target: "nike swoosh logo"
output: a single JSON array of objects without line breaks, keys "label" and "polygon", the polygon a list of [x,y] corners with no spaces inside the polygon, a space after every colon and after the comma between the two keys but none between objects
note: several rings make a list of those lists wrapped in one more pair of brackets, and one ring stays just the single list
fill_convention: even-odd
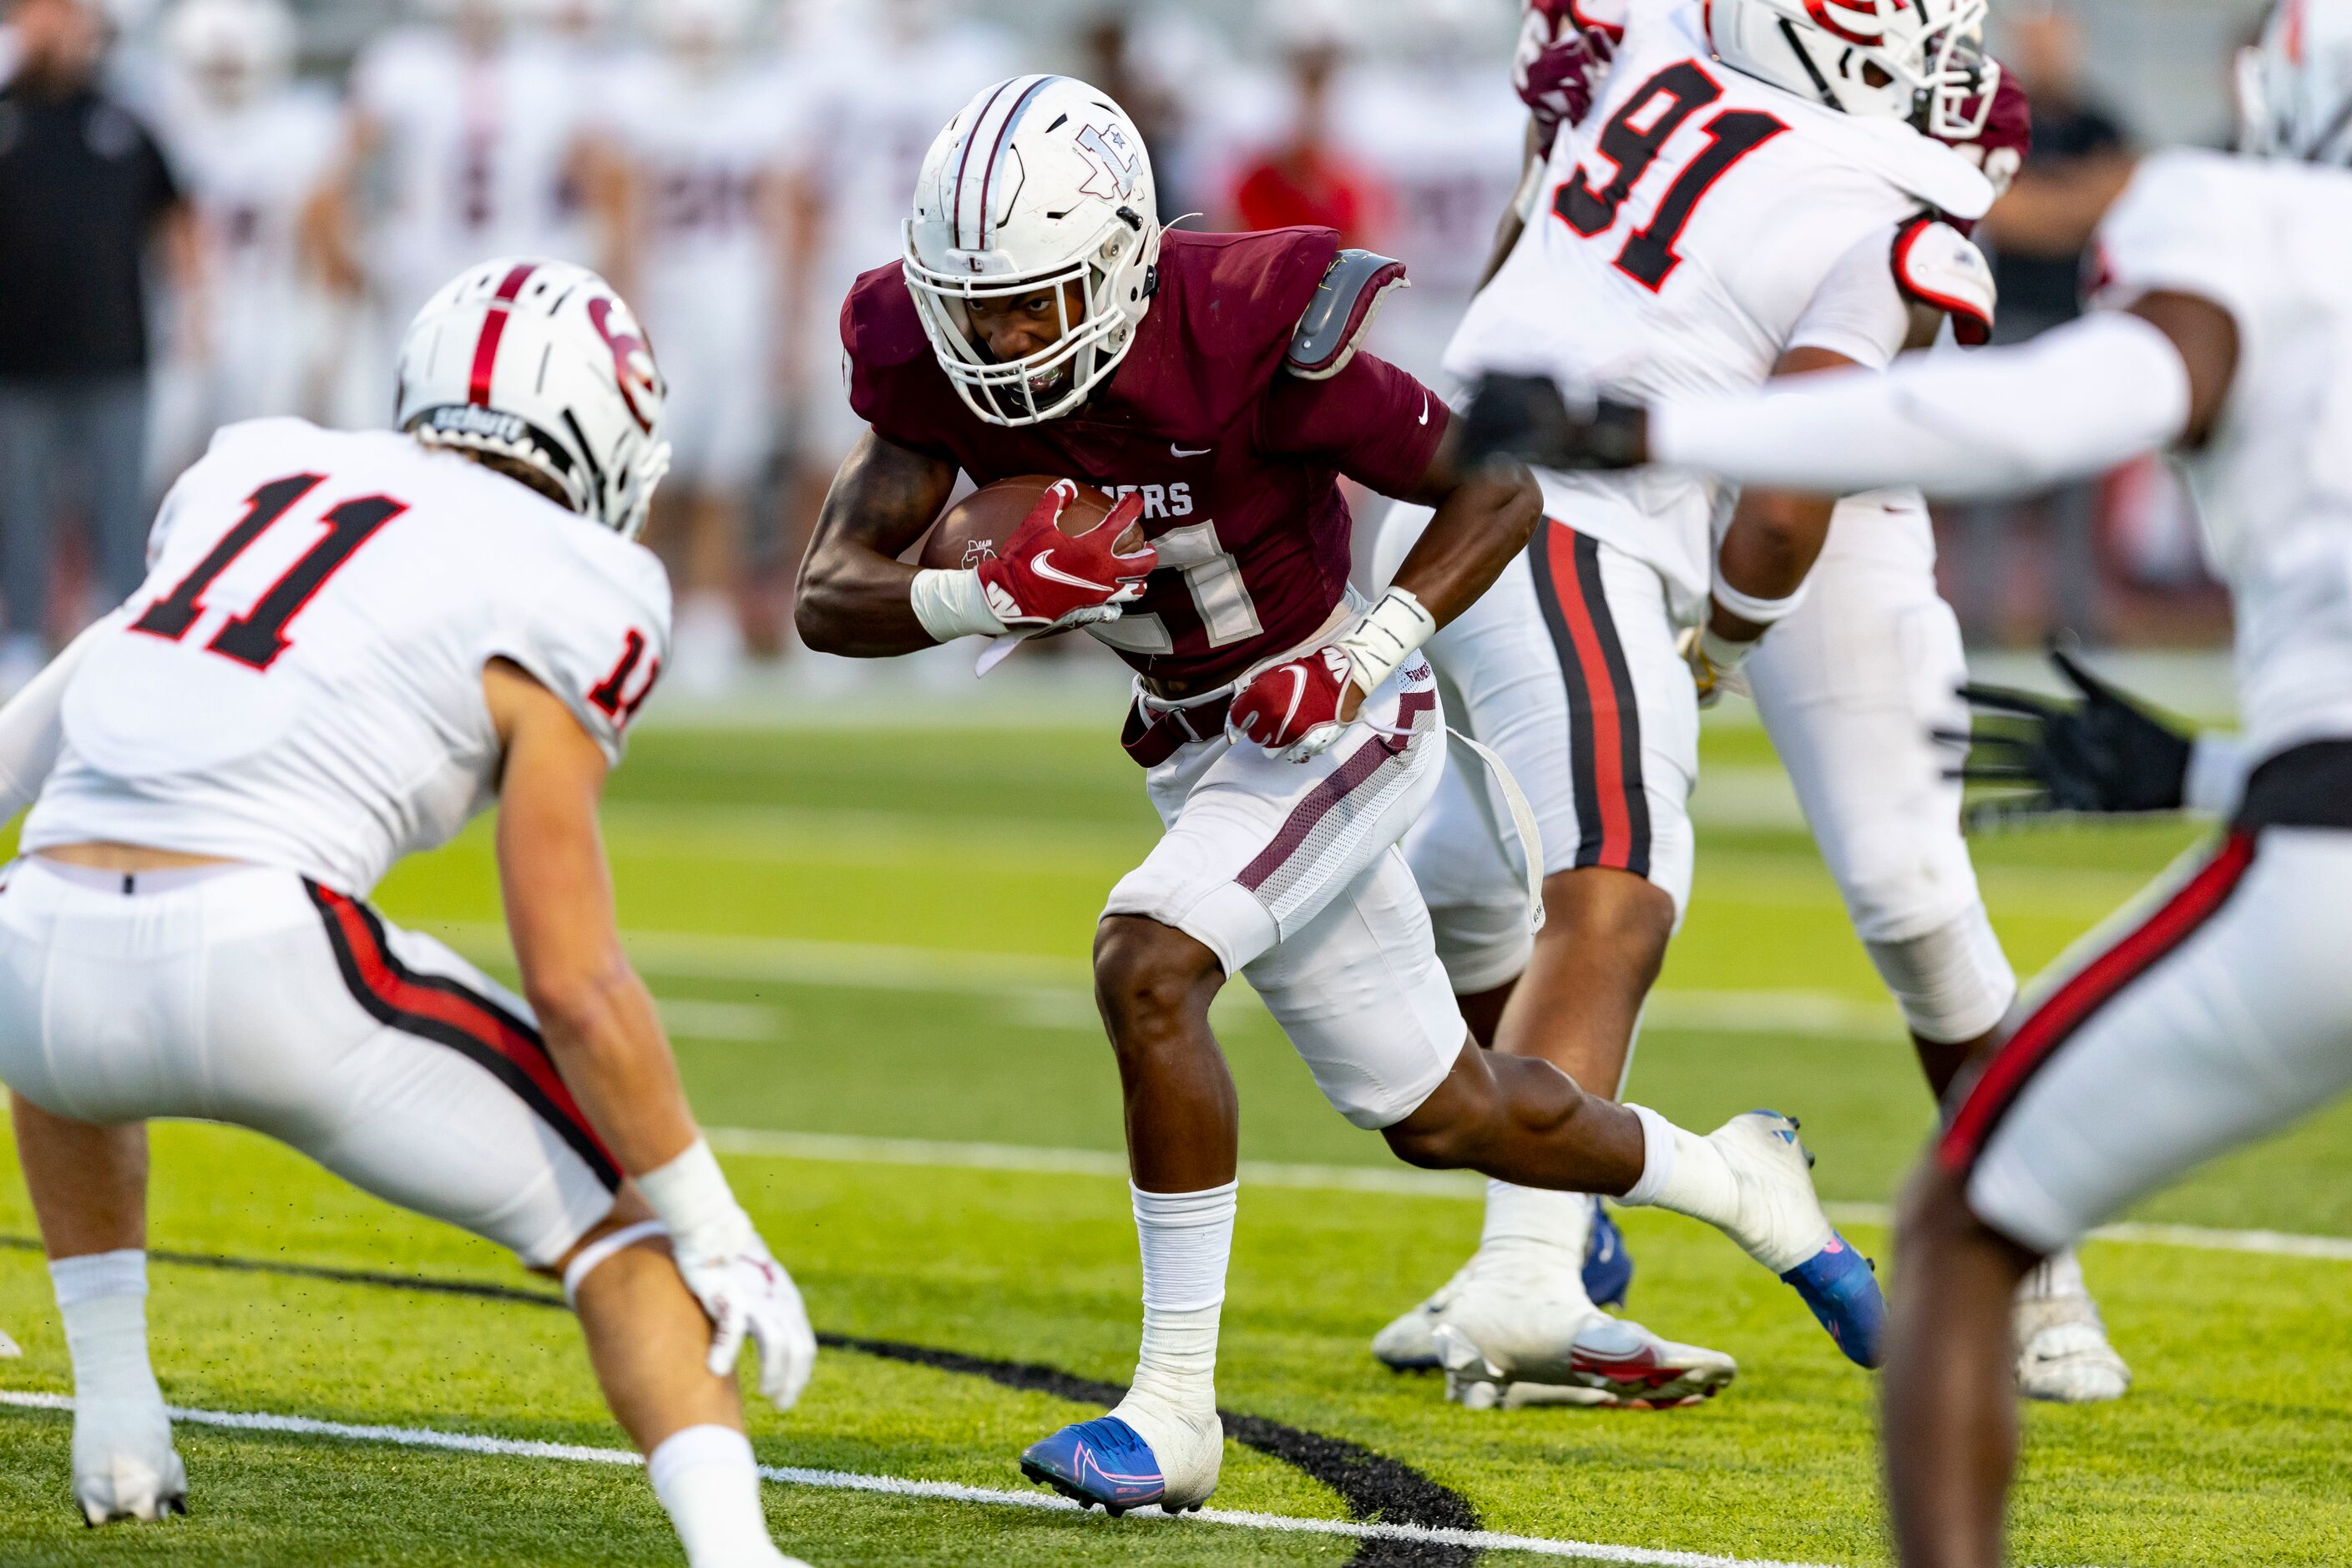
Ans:
[{"label": "nike swoosh logo", "polygon": [[1047,551],[1034,557],[1031,563],[1031,569],[1036,575],[1068,585],[1088,590],[1107,593],[1112,591],[1110,585],[1098,583],[1063,572],[1051,564],[1052,551]]},{"label": "nike swoosh logo", "polygon": [[1213,448],[1187,449],[1171,443],[1171,454],[1180,458],[1187,458],[1209,454]]},{"label": "nike swoosh logo", "polygon": [[1427,426],[1429,416],[1429,395],[1425,389],[1423,393],[1423,401],[1418,423],[1423,426]]}]

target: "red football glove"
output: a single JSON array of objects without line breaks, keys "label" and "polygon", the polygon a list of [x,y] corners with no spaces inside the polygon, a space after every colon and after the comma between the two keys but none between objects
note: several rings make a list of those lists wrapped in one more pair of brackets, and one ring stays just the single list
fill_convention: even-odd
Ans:
[{"label": "red football glove", "polygon": [[1263,669],[1248,681],[1231,704],[1226,725],[1230,740],[1255,743],[1289,762],[1303,763],[1329,749],[1346,732],[1365,696],[1353,683],[1353,667],[1346,652],[1336,645],[1327,645],[1300,657]]},{"label": "red football glove", "polygon": [[1064,479],[1046,490],[996,557],[976,568],[991,611],[1011,630],[1033,633],[1116,621],[1122,606],[1142,595],[1145,579],[1158,565],[1157,551],[1147,542],[1131,554],[1116,553],[1116,542],[1140,518],[1145,504],[1139,491],[1121,499],[1103,521],[1081,535],[1066,535],[1058,525],[1062,513],[1076,495],[1076,487]]},{"label": "red football glove", "polygon": [[1541,150],[1548,153],[1561,124],[1579,124],[1590,111],[1614,52],[1605,35],[1586,28],[1575,16],[1572,0],[1528,0],[1513,68],[1514,86],[1539,126]]}]

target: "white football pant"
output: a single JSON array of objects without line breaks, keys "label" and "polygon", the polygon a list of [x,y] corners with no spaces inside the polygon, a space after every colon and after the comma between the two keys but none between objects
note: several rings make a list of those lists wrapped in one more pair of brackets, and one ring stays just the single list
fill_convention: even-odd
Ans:
[{"label": "white football pant", "polygon": [[529,1266],[552,1265],[611,1209],[620,1173],[562,1083],[525,1005],[432,938],[390,927],[366,905],[289,872],[242,867],[153,878],[165,890],[124,892],[120,875],[59,866],[34,856],[14,865],[0,889],[0,1081],[57,1116],[107,1125],[156,1118],[195,1118],[246,1127],[285,1142],[373,1194],[511,1247]]}]

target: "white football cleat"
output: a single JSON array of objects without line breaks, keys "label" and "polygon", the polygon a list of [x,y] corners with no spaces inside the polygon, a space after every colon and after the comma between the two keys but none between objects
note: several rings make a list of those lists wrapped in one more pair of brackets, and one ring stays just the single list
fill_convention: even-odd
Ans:
[{"label": "white football cleat", "polygon": [[1811,1179],[1811,1159],[1798,1138],[1799,1123],[1775,1110],[1756,1110],[1735,1117],[1706,1139],[1723,1157],[1735,1183],[1734,1212],[1717,1227],[1795,1290],[1850,1361],[1867,1369],[1884,1364],[1885,1305],[1870,1261],[1835,1231],[1822,1208]]},{"label": "white football cleat", "polygon": [[2063,1296],[2020,1301],[2013,1310],[2013,1339],[2017,1352],[2016,1374],[2020,1393],[2031,1399],[2064,1404],[2092,1404],[2121,1400],[2133,1384],[2129,1368],[2108,1341],[2096,1307],[2087,1296]]},{"label": "white football cleat", "polygon": [[1434,1293],[1386,1325],[1370,1342],[1373,1355],[1383,1364],[1399,1373],[1439,1370],[1444,1366],[1433,1333],[1446,1310],[1476,1263],[1475,1257]]},{"label": "white football cleat", "polygon": [[1554,1405],[1652,1410],[1694,1405],[1717,1394],[1738,1376],[1735,1360],[1722,1352],[1665,1341],[1640,1325],[1587,1307],[1580,1321],[1566,1323],[1549,1302],[1474,1287],[1461,1295],[1433,1333],[1447,1373],[1447,1399],[1475,1410]]},{"label": "white football cleat", "polygon": [[74,1493],[88,1522],[94,1527],[122,1518],[148,1521],[186,1511],[186,1477],[184,1464],[172,1445],[169,1417],[160,1401],[100,1399],[78,1398],[71,1448]]}]

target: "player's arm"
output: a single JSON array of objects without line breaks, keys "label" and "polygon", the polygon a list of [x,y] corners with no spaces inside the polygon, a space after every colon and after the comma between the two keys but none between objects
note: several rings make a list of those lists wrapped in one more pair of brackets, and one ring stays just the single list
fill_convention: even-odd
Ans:
[{"label": "player's arm", "polygon": [[1608,33],[1590,27],[1570,0],[1527,0],[1513,68],[1513,86],[1529,111],[1520,185],[1498,222],[1490,255],[1478,280],[1481,290],[1499,270],[1535,213],[1552,147],[1561,126],[1580,124],[1590,110],[1613,51]]},{"label": "player's arm", "polygon": [[1066,483],[1047,489],[994,556],[971,568],[919,570],[896,559],[927,530],[951,490],[958,469],[950,463],[896,446],[870,429],[845,461],[826,500],[803,570],[794,619],[811,648],[854,657],[892,657],[969,636],[1031,635],[1113,620],[1144,590],[1144,580],[1157,566],[1157,552],[1147,544],[1122,555],[1116,543],[1140,519],[1145,502],[1132,492],[1086,534],[1063,533],[1059,520],[1076,490]]},{"label": "player's arm", "polygon": [[363,110],[355,108],[351,113],[341,152],[328,174],[304,205],[299,225],[299,246],[310,268],[335,292],[353,296],[364,290],[367,274],[360,259],[359,217],[361,188],[367,169],[383,150],[384,136],[379,121]]},{"label": "player's arm", "polygon": [[1380,602],[1328,646],[1256,674],[1235,698],[1228,722],[1235,733],[1295,761],[1303,761],[1335,744],[1368,697],[1433,635],[1476,602],[1530,539],[1543,511],[1540,488],[1524,465],[1509,458],[1468,461],[1446,405],[1408,374],[1369,355],[1355,354],[1342,369],[1322,379],[1289,381],[1270,396],[1258,435],[1263,450],[1319,458],[1377,493],[1433,507],[1434,513]]},{"label": "player's arm", "polygon": [[730,1374],[747,1336],[760,1346],[761,1393],[781,1406],[792,1405],[807,1382],[817,1350],[799,1293],[744,1214],[694,1121],[651,996],[623,952],[596,813],[608,766],[604,752],[563,702],[517,665],[495,659],[483,671],[485,700],[502,748],[498,848],[506,915],[527,994],[563,1082],[667,1232],[680,1274],[716,1327],[709,1363],[713,1373]]},{"label": "player's arm", "polygon": [[794,605],[795,625],[803,642],[814,650],[855,658],[891,658],[930,647],[939,642],[916,614],[910,598],[918,569],[898,559],[927,531],[948,500],[959,473],[955,464],[893,444],[869,429],[846,456],[826,497],[799,575]]},{"label": "player's arm", "polygon": [[597,813],[608,766],[604,753],[562,701],[518,667],[499,659],[486,668],[483,689],[503,752],[497,845],[506,915],[524,987],[564,1082],[626,1172],[638,1174],[663,1166],[694,1145],[698,1134],[651,997],[622,950]]}]

